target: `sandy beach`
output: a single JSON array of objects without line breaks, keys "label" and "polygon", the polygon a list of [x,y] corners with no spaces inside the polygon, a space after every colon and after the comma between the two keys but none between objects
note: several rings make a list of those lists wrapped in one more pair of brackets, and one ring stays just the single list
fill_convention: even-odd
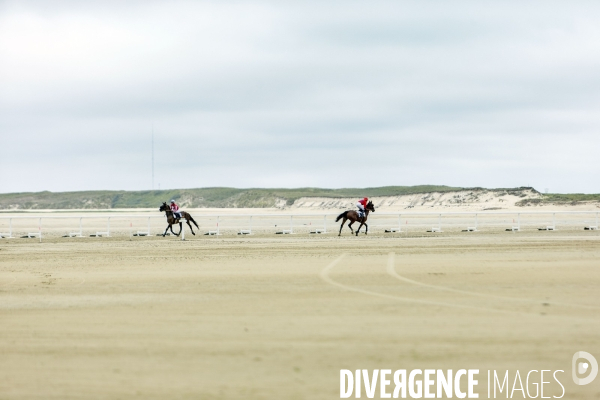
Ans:
[{"label": "sandy beach", "polygon": [[[447,233],[433,237],[376,235],[361,237],[255,235],[241,238],[203,237],[183,242],[175,238],[58,238],[45,240],[5,239],[0,242],[0,316],[3,328],[0,338],[0,392],[5,399],[117,399],[121,398],[172,399],[198,398],[209,399],[330,399],[339,398],[339,370],[363,368],[480,368],[483,389],[487,370],[566,369],[562,382],[571,398],[591,398],[597,394],[593,386],[576,387],[568,377],[570,356],[581,348],[599,354],[598,256],[599,232],[567,232],[531,232],[466,235]],[[560,395],[560,387],[553,385],[546,392]]]}]

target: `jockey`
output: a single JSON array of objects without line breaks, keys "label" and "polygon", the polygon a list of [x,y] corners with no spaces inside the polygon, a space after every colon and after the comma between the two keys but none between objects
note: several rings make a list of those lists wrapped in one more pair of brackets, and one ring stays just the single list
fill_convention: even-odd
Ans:
[{"label": "jockey", "polygon": [[358,201],[356,205],[358,207],[359,211],[359,217],[363,218],[365,214],[365,210],[368,202],[368,198],[366,197],[361,200]]},{"label": "jockey", "polygon": [[173,213],[174,218],[179,219],[177,218],[181,218],[181,212],[179,211],[179,207],[175,202],[175,200],[171,200],[170,208]]}]

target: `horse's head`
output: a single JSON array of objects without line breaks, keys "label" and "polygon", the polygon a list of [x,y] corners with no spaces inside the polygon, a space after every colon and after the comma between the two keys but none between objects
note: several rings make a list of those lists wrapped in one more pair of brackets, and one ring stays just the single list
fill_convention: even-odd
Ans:
[{"label": "horse's head", "polygon": [[170,210],[170,209],[166,202],[162,202],[164,203],[160,206],[159,211],[161,211],[161,212]]},{"label": "horse's head", "polygon": [[371,210],[369,211],[375,212],[374,203],[373,205],[372,201],[369,201],[367,204],[366,209]]}]

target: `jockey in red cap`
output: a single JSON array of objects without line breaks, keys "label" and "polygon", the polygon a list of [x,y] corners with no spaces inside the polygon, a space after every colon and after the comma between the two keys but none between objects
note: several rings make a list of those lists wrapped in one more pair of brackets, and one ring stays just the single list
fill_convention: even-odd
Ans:
[{"label": "jockey in red cap", "polygon": [[365,210],[368,202],[368,198],[366,197],[361,200],[358,201],[356,205],[358,207],[359,211],[359,216],[360,218],[364,217]]}]

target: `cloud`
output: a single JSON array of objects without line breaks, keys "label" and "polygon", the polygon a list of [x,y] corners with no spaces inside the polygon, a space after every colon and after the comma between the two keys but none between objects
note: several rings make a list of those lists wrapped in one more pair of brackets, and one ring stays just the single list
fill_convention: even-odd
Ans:
[{"label": "cloud", "polygon": [[5,144],[0,155],[0,191],[112,189],[143,189],[151,186],[151,132],[154,125],[156,180],[165,187],[238,186],[316,186],[333,187],[426,184],[487,187],[532,185],[554,191],[600,192],[599,166],[592,162],[599,147],[600,63],[600,5],[593,2],[508,2],[489,4],[470,2],[310,2],[294,3],[262,1],[250,2],[24,2],[5,2],[0,5],[0,134]]}]

